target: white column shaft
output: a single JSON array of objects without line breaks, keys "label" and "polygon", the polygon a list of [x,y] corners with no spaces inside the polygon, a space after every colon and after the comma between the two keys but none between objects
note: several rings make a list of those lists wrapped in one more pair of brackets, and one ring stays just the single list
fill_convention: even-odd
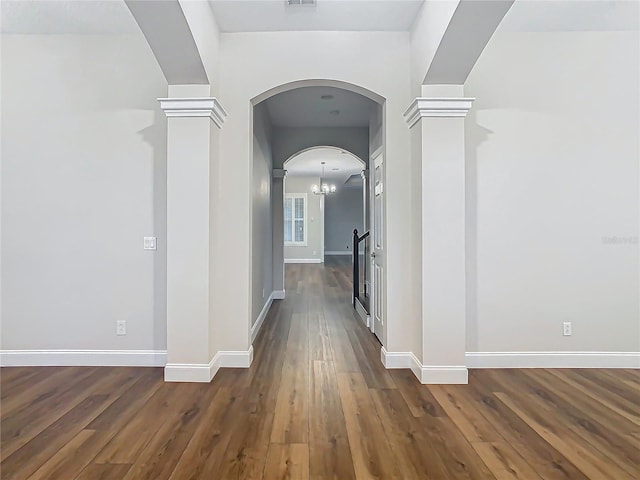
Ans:
[{"label": "white column shaft", "polygon": [[415,178],[412,188],[416,190],[414,194],[414,246],[417,262],[413,277],[414,284],[414,313],[419,316],[422,327],[421,350],[417,352],[422,365],[420,380],[424,383],[466,383],[465,346],[466,303],[465,298],[465,182],[464,119],[474,99],[447,96],[418,98],[406,112],[405,117],[412,131],[412,162]]}]

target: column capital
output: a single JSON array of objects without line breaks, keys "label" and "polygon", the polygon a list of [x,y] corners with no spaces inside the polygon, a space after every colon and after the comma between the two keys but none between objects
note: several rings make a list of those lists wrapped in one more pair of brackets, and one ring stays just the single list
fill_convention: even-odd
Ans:
[{"label": "column capital", "polygon": [[428,117],[465,117],[470,109],[475,98],[455,97],[417,97],[405,112],[404,117],[410,128],[414,126],[421,118]]},{"label": "column capital", "polygon": [[221,129],[227,117],[226,111],[215,97],[200,97],[198,98],[158,98],[161,107],[167,117],[208,117]]}]

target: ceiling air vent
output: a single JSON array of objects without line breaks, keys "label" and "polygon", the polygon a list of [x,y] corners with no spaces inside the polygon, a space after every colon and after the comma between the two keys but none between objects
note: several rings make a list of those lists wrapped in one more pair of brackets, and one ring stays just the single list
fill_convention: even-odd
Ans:
[{"label": "ceiling air vent", "polygon": [[285,0],[286,5],[291,6],[313,6],[316,4],[316,0]]}]

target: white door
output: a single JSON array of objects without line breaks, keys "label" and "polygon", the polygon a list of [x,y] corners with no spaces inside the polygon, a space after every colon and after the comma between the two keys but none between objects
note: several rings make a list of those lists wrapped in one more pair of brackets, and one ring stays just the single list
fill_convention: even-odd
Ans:
[{"label": "white door", "polygon": [[372,177],[373,203],[371,223],[372,223],[372,250],[371,254],[372,288],[372,331],[384,345],[384,241],[384,185],[383,181],[384,175],[384,158],[382,153],[379,153],[371,160],[374,167]]}]

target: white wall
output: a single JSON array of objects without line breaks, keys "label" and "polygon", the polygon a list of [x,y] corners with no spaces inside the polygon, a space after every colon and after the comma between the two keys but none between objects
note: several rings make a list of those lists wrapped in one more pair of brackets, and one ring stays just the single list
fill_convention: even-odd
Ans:
[{"label": "white wall", "polygon": [[[236,208],[221,212],[219,228],[226,231],[221,243],[218,265],[226,278],[217,285],[219,313],[227,325],[217,333],[225,350],[244,350],[248,349],[250,307],[248,274],[251,260],[246,254],[250,249],[250,223],[236,212],[249,212],[250,192],[250,151],[249,147],[251,99],[277,86],[304,79],[330,79],[352,83],[368,89],[386,98],[386,115],[385,132],[387,159],[386,183],[387,199],[387,284],[389,300],[387,306],[389,351],[407,351],[412,333],[401,324],[410,312],[405,297],[409,287],[405,272],[410,269],[412,258],[409,246],[410,213],[408,130],[402,116],[410,101],[409,90],[409,34],[400,32],[270,32],[222,34],[220,48],[220,101],[230,115],[221,132],[221,168],[218,188],[220,196]],[[357,53],[358,62],[352,61]]]},{"label": "white wall", "polygon": [[[466,123],[467,187],[467,252],[468,296],[467,351],[640,351],[639,236],[639,105],[639,32],[576,31],[572,32],[496,32],[465,84],[465,95],[477,98]],[[573,323],[573,336],[562,336],[562,322]],[[611,237],[623,238],[622,243],[608,243]]]},{"label": "white wall", "polygon": [[273,240],[271,207],[271,174],[272,168],[271,145],[271,123],[264,103],[255,106],[254,111],[253,150],[252,227],[252,316],[252,326],[256,321],[261,311],[272,292],[273,278],[273,258],[272,240]]},{"label": "white wall", "polygon": [[322,196],[313,194],[310,189],[311,185],[320,183],[320,178],[311,176],[296,176],[288,174],[285,179],[285,195],[294,194],[306,194],[307,202],[306,208],[307,220],[306,230],[307,236],[306,240],[306,245],[302,246],[284,245],[284,256],[285,262],[290,262],[294,263],[293,260],[314,260],[319,262],[322,257],[322,217],[323,213],[322,208]]},{"label": "white wall", "polygon": [[325,251],[338,251],[336,252],[352,251],[353,235],[354,228],[358,229],[359,234],[363,234],[365,231],[363,223],[363,193],[362,188],[338,186],[336,192],[330,195],[325,198]]},{"label": "white wall", "polygon": [[[95,35],[3,35],[1,50],[2,76],[2,337],[1,349],[166,349],[166,120],[155,99],[166,94],[167,84],[142,34],[101,36]],[[158,251],[143,250],[143,236],[158,236]],[[116,336],[116,320],[127,320],[127,336]]]}]

